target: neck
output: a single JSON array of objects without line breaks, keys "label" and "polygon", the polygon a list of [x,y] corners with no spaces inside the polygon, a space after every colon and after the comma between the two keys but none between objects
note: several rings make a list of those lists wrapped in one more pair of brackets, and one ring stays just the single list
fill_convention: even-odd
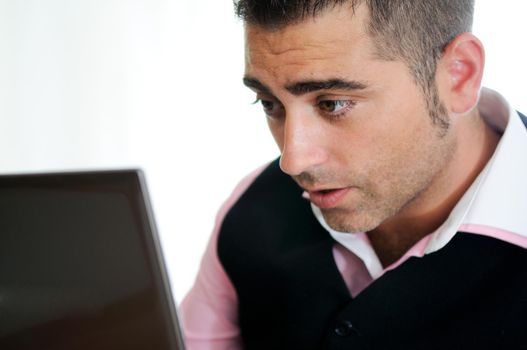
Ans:
[{"label": "neck", "polygon": [[435,231],[448,217],[452,210],[483,169],[493,154],[499,140],[499,135],[482,120],[476,109],[471,115],[461,117],[457,126],[457,147],[452,159],[444,170],[434,179],[430,185],[396,215],[386,220],[378,227],[372,231],[368,232],[369,239],[381,262],[384,267],[389,266],[397,260],[422,238]]}]

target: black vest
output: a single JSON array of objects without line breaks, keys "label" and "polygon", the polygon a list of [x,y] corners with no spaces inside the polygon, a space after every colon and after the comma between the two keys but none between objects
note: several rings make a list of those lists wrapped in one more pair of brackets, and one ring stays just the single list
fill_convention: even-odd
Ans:
[{"label": "black vest", "polygon": [[[375,281],[355,298],[351,297],[336,265],[332,253],[333,239],[319,224],[312,213],[309,202],[301,197],[302,191],[290,177],[281,172],[276,160],[259,176],[231,209],[223,222],[218,242],[218,256],[234,286],[238,295],[240,328],[245,349],[387,349],[391,348],[422,349],[527,349],[527,253],[524,249],[492,238],[460,232],[440,251],[418,258],[412,258]],[[527,118],[522,117],[527,127]]]}]

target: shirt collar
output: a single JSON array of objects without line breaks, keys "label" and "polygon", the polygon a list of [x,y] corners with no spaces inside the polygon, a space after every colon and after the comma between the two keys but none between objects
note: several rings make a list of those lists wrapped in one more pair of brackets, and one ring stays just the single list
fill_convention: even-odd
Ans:
[{"label": "shirt collar", "polygon": [[[464,219],[464,224],[471,224],[482,225],[519,234],[527,237],[527,216],[525,212],[527,205],[527,129],[516,112],[508,107],[508,121],[502,137],[493,158],[487,175],[484,179],[480,189],[475,195],[472,206]],[[489,107],[481,110],[482,115],[487,118],[494,112],[492,100],[488,106],[484,103],[482,107]],[[503,98],[494,92],[494,98]]]},{"label": "shirt collar", "polygon": [[[423,246],[423,255],[439,250],[451,240],[462,225],[474,225],[483,226],[527,236],[527,216],[524,211],[527,206],[527,167],[524,154],[527,150],[527,130],[519,118],[518,114],[512,109],[503,97],[496,92],[483,87],[478,107],[481,115],[488,124],[499,132],[503,134],[493,155],[485,167],[454,208],[445,222],[434,232],[427,236],[425,240],[416,244]],[[352,234],[339,232],[330,228],[325,221],[319,208],[312,204],[313,211],[317,219],[333,238],[362,259],[371,276],[375,279],[385,272],[365,233]]]},{"label": "shirt collar", "polygon": [[452,211],[445,223],[433,233],[424,253],[431,253],[444,247],[452,238],[462,225],[477,225],[527,236],[527,218],[521,212],[527,205],[527,169],[524,152],[527,148],[527,130],[521,121],[518,115],[501,95],[491,89],[483,88],[478,106],[480,114],[487,124],[499,132],[502,136],[493,155],[485,167]]}]

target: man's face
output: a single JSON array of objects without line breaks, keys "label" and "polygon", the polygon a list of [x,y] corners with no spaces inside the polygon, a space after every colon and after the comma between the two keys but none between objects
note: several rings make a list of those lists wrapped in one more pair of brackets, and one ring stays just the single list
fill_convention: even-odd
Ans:
[{"label": "man's face", "polygon": [[405,215],[418,210],[420,198],[440,189],[442,174],[453,155],[456,145],[452,132],[441,130],[431,122],[421,88],[414,81],[407,66],[401,61],[386,61],[376,57],[372,39],[366,33],[368,14],[365,6],[359,6],[354,12],[346,7],[329,10],[315,18],[274,31],[251,25],[246,25],[246,70],[245,83],[256,92],[266,113],[270,129],[281,151],[281,168],[309,193],[311,201],[321,209],[326,221],[333,229],[344,232],[363,232],[372,230],[395,215]]}]

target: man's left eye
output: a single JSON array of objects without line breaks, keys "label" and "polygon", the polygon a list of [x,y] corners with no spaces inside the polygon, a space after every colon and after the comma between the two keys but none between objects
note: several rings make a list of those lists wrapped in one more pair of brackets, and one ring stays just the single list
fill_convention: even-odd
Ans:
[{"label": "man's left eye", "polygon": [[351,106],[352,105],[351,101],[341,100],[324,100],[317,103],[320,109],[324,112],[333,113],[337,112],[337,113]]}]

